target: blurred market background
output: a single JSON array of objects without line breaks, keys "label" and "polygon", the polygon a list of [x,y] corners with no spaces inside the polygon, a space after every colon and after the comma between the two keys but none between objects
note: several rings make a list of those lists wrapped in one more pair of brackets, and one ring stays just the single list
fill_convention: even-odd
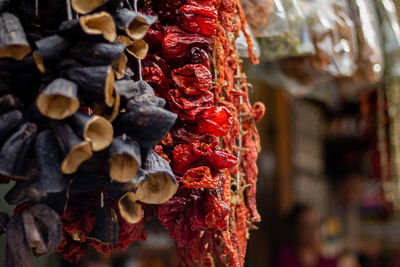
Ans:
[{"label": "blurred market background", "polygon": [[[245,67],[253,100],[263,101],[267,108],[267,116],[258,124],[263,148],[259,160],[258,204],[262,220],[250,234],[246,263],[247,267],[276,267],[276,258],[283,243],[285,232],[282,220],[297,202],[314,208],[320,219],[319,229],[321,236],[320,248],[324,256],[338,258],[341,267],[400,267],[400,40],[400,0],[241,0],[255,45],[254,49],[260,56],[260,64],[254,67],[246,60]],[[35,266],[124,267],[161,267],[178,266],[173,243],[166,232],[155,220],[147,226],[148,241],[133,244],[125,253],[116,252],[107,260],[91,250],[81,263],[73,265],[61,261],[57,254],[36,259]],[[245,57],[247,51],[247,44],[242,35],[237,42],[238,51]],[[12,211],[12,207],[0,201],[0,210]],[[0,196],[4,195],[13,184],[0,188]],[[4,249],[0,249],[0,266],[4,265]],[[0,237],[0,247],[4,246],[5,235]]]}]

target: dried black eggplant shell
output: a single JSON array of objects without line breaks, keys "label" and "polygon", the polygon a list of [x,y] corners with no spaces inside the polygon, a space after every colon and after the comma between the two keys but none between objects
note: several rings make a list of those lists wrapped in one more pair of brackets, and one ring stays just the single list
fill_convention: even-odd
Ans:
[{"label": "dried black eggplant shell", "polygon": [[140,89],[133,80],[129,79],[123,79],[121,80],[115,81],[114,86],[120,96],[121,100],[121,106],[125,106],[128,100],[135,97],[140,94]]},{"label": "dried black eggplant shell", "polygon": [[60,218],[57,213],[45,204],[35,204],[30,210],[30,211],[38,222],[44,227],[41,228],[46,230],[42,232],[46,239],[47,243],[48,253],[49,253],[56,249],[59,245],[62,239],[62,223]]},{"label": "dried black eggplant shell", "polygon": [[38,187],[40,191],[47,193],[54,193],[61,192],[65,189],[67,184],[64,178],[60,167],[62,160],[62,153],[52,130],[46,130],[38,134],[35,145],[35,149],[39,168],[39,183]]},{"label": "dried black eggplant shell", "polygon": [[36,221],[33,215],[29,210],[24,210],[21,214],[24,230],[25,234],[29,247],[36,250],[39,254],[43,254],[47,252],[48,250],[43,236],[41,232],[39,224]]},{"label": "dried black eggplant shell", "polygon": [[75,173],[67,176],[65,177],[71,181],[71,183],[69,187],[69,193],[85,193],[90,192],[97,191],[103,188],[109,180],[109,178],[105,175],[100,173],[94,172],[83,172],[79,171]]},{"label": "dried black eggplant shell", "polygon": [[5,113],[5,112],[19,108],[21,106],[21,102],[16,96],[9,94],[5,95],[4,94],[1,98],[0,96],[0,114]]},{"label": "dried black eggplant shell", "polygon": [[170,128],[174,125],[177,115],[162,108],[153,106],[142,105],[137,108],[119,116],[115,124],[121,133],[124,132],[133,139],[137,141],[143,148],[147,149],[151,148],[155,145],[166,135]]},{"label": "dried black eggplant shell", "polygon": [[33,53],[33,57],[35,61],[36,65],[41,73],[45,73],[47,69],[55,67],[58,62],[65,57],[68,50],[71,44],[69,40],[58,35],[52,35],[36,42],[37,49]]},{"label": "dried black eggplant shell", "polygon": [[139,144],[134,141],[126,135],[122,135],[114,138],[107,152],[108,156],[109,165],[109,173],[111,178],[116,181],[121,182],[127,182],[133,179],[136,175],[138,170],[141,165],[141,157],[140,148]]},{"label": "dried black eggplant shell", "polygon": [[6,257],[6,263],[5,267],[33,267],[32,259],[31,256],[31,252],[24,234],[24,229],[22,221],[22,218],[20,214],[15,214],[17,215],[12,216],[9,221],[7,227],[6,234],[7,238]]},{"label": "dried black eggplant shell", "polygon": [[0,13],[0,58],[13,58],[17,60],[22,60],[31,52],[31,48],[27,40],[25,35],[24,30],[18,18],[14,15],[10,13],[4,12],[6,13]]},{"label": "dried black eggplant shell", "polygon": [[6,229],[9,219],[9,218],[8,214],[4,212],[0,212],[0,234],[1,236],[4,232],[5,234]]},{"label": "dried black eggplant shell", "polygon": [[17,205],[26,202],[40,202],[46,198],[46,193],[39,190],[39,181],[37,175],[34,175],[30,180],[24,181],[17,181],[13,187],[9,190],[5,196],[6,201],[11,205]]},{"label": "dried black eggplant shell", "polygon": [[96,221],[92,231],[88,236],[88,238],[94,239],[99,241],[103,243],[113,244],[118,243],[119,228],[117,215],[111,206],[108,199],[101,197],[97,206],[96,213]]},{"label": "dried black eggplant shell", "polygon": [[110,107],[113,105],[113,96],[112,98],[114,87],[114,75],[111,66],[97,66],[93,67],[88,67],[74,68],[67,71],[68,78],[76,83],[79,87],[79,91],[85,98],[102,103],[104,103]]},{"label": "dried black eggplant shell", "polygon": [[18,126],[22,124],[23,120],[23,114],[18,110],[13,110],[15,111],[10,111],[0,115],[0,140],[4,140],[4,138],[8,137]]},{"label": "dried black eggplant shell", "polygon": [[36,137],[37,131],[37,126],[32,123],[25,123],[19,127],[18,131],[11,135],[3,145],[0,151],[0,175],[8,177],[12,179],[21,179],[25,176],[29,158],[28,158],[31,145],[34,141]]},{"label": "dried black eggplant shell", "polygon": [[64,174],[69,174],[74,173],[83,162],[91,157],[93,152],[89,141],[86,141],[78,136],[72,129],[69,125],[64,122],[60,122],[55,124],[53,129],[56,137],[63,153],[63,160],[61,165],[61,169]]},{"label": "dried black eggplant shell", "polygon": [[124,183],[121,183],[115,182],[113,185],[120,190],[122,190],[125,192],[129,191],[135,193],[139,184],[144,180],[145,180],[147,176],[147,172],[141,168],[140,167],[138,171],[136,174],[135,178],[134,178],[128,182]]},{"label": "dried black eggplant shell", "polygon": [[10,0],[0,0],[0,12],[4,12],[5,11],[9,8]]},{"label": "dried black eggplant shell", "polygon": [[70,53],[72,57],[84,65],[89,66],[94,66],[111,65],[115,61],[119,59],[125,48],[123,44],[98,43],[79,42],[70,49]]},{"label": "dried black eggplant shell", "polygon": [[115,20],[118,30],[122,33],[126,34],[133,39],[138,40],[143,38],[152,24],[156,22],[157,18],[156,16],[148,16],[132,10],[126,8],[122,8],[115,16]]},{"label": "dried black eggplant shell", "polygon": [[168,162],[156,153],[154,151],[150,151],[147,156],[146,160],[144,163],[144,169],[147,173],[146,178],[142,181],[140,183],[136,190],[135,194],[140,201],[147,204],[161,204],[173,197],[177,190],[178,186],[176,179]]},{"label": "dried black eggplant shell", "polygon": [[103,10],[107,10],[108,12],[113,13],[122,8],[124,0],[106,0],[102,2],[104,3],[99,3],[99,1],[90,1],[92,2],[96,2],[92,5],[86,6],[87,7],[82,7],[76,4],[80,2],[85,2],[86,1],[81,1],[77,0],[77,1],[72,0],[71,2],[72,6],[76,12],[82,14],[86,14]]},{"label": "dried black eggplant shell", "polygon": [[0,71],[20,72],[24,72],[28,71],[32,72],[36,71],[38,73],[36,65],[34,59],[32,55],[27,55],[24,59],[19,61],[14,59],[6,58],[4,58],[0,59]]},{"label": "dried black eggplant shell", "polygon": [[166,103],[165,99],[149,94],[141,94],[132,99],[127,102],[126,108],[127,112],[129,112],[139,108],[144,105],[149,106],[153,106],[163,108],[166,104]]},{"label": "dried black eggplant shell", "polygon": [[90,116],[80,111],[78,111],[67,120],[73,128],[75,132],[85,140],[91,142],[92,147],[93,151],[99,151],[103,150],[108,147],[111,143],[113,138],[113,128],[111,123],[103,117],[95,115]]},{"label": "dried black eggplant shell", "polygon": [[[77,40],[98,41],[106,41],[112,43],[116,40],[116,30],[114,22],[111,16],[108,12],[102,11],[101,12],[88,15],[82,16],[78,19],[74,19],[65,21],[60,25],[58,32],[60,35],[65,36],[69,38]],[[97,26],[93,28],[88,27],[87,20],[97,20],[99,19],[103,21],[97,21],[97,23],[89,23]]]},{"label": "dried black eggplant shell", "polygon": [[43,115],[53,119],[61,120],[66,118],[70,116],[76,112],[79,108],[80,103],[78,97],[78,86],[72,81],[61,78],[57,78],[47,85],[43,91],[39,95],[36,100],[36,104],[38,109]]}]

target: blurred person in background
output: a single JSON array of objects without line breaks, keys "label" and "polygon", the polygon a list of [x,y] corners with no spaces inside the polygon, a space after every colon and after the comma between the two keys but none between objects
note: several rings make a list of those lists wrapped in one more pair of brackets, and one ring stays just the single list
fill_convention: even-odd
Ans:
[{"label": "blurred person in background", "polygon": [[287,234],[285,246],[280,249],[278,256],[278,267],[337,267],[336,260],[323,257],[320,251],[320,244],[321,240],[320,233],[320,221],[318,213],[312,208],[302,204],[295,204],[291,212],[287,216],[285,223],[285,234]]}]

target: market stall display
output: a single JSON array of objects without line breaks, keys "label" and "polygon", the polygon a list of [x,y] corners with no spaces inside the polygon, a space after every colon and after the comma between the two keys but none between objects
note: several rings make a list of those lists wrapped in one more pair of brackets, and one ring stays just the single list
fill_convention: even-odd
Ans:
[{"label": "market stall display", "polygon": [[250,104],[246,79],[242,71],[242,62],[236,50],[235,41],[241,30],[247,42],[248,56],[253,63],[257,63],[251,37],[246,30],[246,20],[240,2],[232,0],[216,1],[193,0],[183,1],[107,1],[51,0],[45,5],[40,1],[0,1],[0,80],[0,137],[0,170],[2,183],[16,182],[5,198],[11,205],[17,205],[11,218],[2,213],[0,223],[7,236],[7,253],[6,266],[32,266],[31,254],[38,256],[57,251],[69,262],[78,262],[89,246],[106,255],[110,255],[112,249],[124,249],[134,241],[146,239],[145,224],[150,218],[157,217],[175,242],[181,266],[214,266],[214,260],[228,266],[243,266],[249,232],[260,219],[256,208],[257,154],[261,148],[255,122],[262,118],[265,108],[262,103]]}]

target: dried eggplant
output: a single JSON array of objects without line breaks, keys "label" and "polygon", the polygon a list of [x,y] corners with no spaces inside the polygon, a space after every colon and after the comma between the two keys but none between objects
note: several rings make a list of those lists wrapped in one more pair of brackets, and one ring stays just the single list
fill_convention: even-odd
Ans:
[{"label": "dried eggplant", "polygon": [[50,118],[60,120],[70,116],[78,110],[80,103],[77,97],[78,89],[77,85],[73,82],[62,78],[58,78],[51,82],[43,91],[37,98],[36,103],[37,107],[42,114]]},{"label": "dried eggplant", "polygon": [[104,118],[100,116],[96,115],[89,116],[82,112],[78,112],[69,118],[69,121],[76,133],[78,133],[84,140],[89,141],[92,145],[93,151],[100,151],[106,148],[111,144],[113,137],[113,128],[110,122]]},{"label": "dried eggplant", "polygon": [[0,14],[0,58],[13,58],[17,60],[22,60],[31,52],[31,48],[26,38],[24,31],[20,22],[18,18],[14,15],[8,12]]},{"label": "dried eggplant", "polygon": [[92,148],[90,142],[83,139],[78,136],[67,123],[57,123],[54,128],[54,132],[63,153],[63,160],[61,164],[61,169],[64,174],[70,174],[75,172],[78,168],[81,163],[88,159],[92,156]]},{"label": "dried eggplant", "polygon": [[133,224],[139,222],[142,217],[142,210],[141,205],[136,201],[138,200],[136,196],[133,192],[126,192],[118,201],[118,206],[121,217],[123,218],[129,223]]},{"label": "dried eggplant", "polygon": [[175,177],[168,162],[153,151],[150,151],[148,154],[144,163],[144,168],[147,173],[146,177],[138,186],[135,194],[140,201],[147,204],[159,204],[163,203],[171,198],[176,192],[178,188],[177,182]]},{"label": "dried eggplant", "polygon": [[93,67],[88,67],[74,68],[67,71],[67,74],[70,80],[74,81],[78,85],[80,92],[84,97],[89,99],[95,101],[106,104],[108,107],[112,107],[114,99],[113,95],[114,91],[114,75],[111,66],[97,66]]},{"label": "dried eggplant", "polygon": [[43,233],[47,242],[46,245],[49,253],[57,248],[61,241],[62,237],[62,223],[60,218],[57,213],[45,204],[37,204],[31,207],[30,211],[33,215],[38,223],[43,226],[41,228],[46,230]]},{"label": "dried eggplant", "polygon": [[53,132],[50,130],[46,130],[38,134],[36,141],[35,146],[36,155],[39,168],[39,183],[38,187],[40,191],[47,193],[55,193],[60,192],[64,190],[66,186],[66,182],[61,171],[62,153]]},{"label": "dried eggplant", "polygon": [[37,50],[33,51],[33,56],[35,63],[37,67],[41,73],[46,73],[46,69],[52,68],[64,57],[66,52],[70,46],[71,42],[69,40],[58,35],[53,35],[36,42]]},{"label": "dried eggplant", "polygon": [[157,18],[156,16],[147,16],[143,14],[124,8],[119,11],[116,16],[115,19],[118,29],[125,33],[134,40],[138,40],[143,38],[152,24],[156,22]]},{"label": "dried eggplant", "polygon": [[102,194],[97,206],[96,213],[96,221],[92,231],[87,237],[97,240],[103,243],[112,243],[110,244],[118,243],[118,238],[119,230],[118,219],[116,214],[114,210],[106,199],[105,200]]},{"label": "dried eggplant", "polygon": [[109,159],[108,160],[110,165],[109,170],[109,174],[112,179],[118,182],[124,183],[129,181],[133,179],[136,175],[138,170],[141,165],[141,161],[140,146],[130,138],[124,135],[114,138],[112,143],[108,150]]},{"label": "dried eggplant", "polygon": [[25,123],[19,127],[18,131],[11,135],[3,145],[0,151],[0,173],[3,177],[7,177],[10,179],[23,179],[26,173],[26,162],[28,162],[29,151],[32,143],[36,136],[37,130],[37,126],[32,123]]}]

